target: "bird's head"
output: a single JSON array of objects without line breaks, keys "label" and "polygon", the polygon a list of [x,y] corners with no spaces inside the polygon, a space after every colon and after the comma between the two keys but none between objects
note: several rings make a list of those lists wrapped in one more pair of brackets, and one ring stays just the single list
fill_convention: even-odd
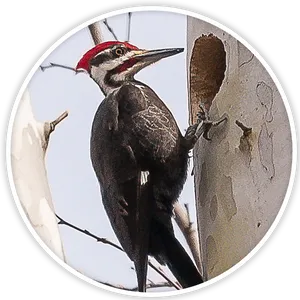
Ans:
[{"label": "bird's head", "polygon": [[127,42],[109,41],[97,45],[85,53],[76,66],[77,71],[82,70],[86,71],[90,76],[100,87],[102,91],[106,94],[122,85],[124,82],[132,80],[135,74],[145,67],[154,63],[163,58],[177,54],[183,51],[183,48],[177,48],[153,50],[149,50],[141,49]]}]

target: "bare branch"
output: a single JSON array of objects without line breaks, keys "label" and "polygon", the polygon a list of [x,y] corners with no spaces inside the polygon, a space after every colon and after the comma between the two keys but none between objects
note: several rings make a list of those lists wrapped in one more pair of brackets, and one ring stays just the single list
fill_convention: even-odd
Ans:
[{"label": "bare branch", "polygon": [[75,68],[68,66],[60,64],[54,63],[51,62],[49,65],[44,66],[40,66],[40,68],[42,71],[46,71],[45,70],[50,68],[57,67],[73,71],[76,74],[86,72],[83,70],[76,70]]},{"label": "bare branch", "polygon": [[107,28],[109,32],[113,35],[114,39],[118,41],[118,39],[114,31],[110,26],[107,21],[107,19],[104,19],[103,22],[104,24]]},{"label": "bare branch", "polygon": [[51,131],[54,131],[56,126],[65,119],[68,115],[68,111],[65,111],[65,112],[61,114],[58,118],[51,122],[50,125]]},{"label": "bare branch", "polygon": [[178,201],[176,201],[174,205],[174,209],[175,219],[176,222],[183,234],[189,246],[198,269],[201,273],[201,262],[200,253],[199,240],[197,230],[195,224],[190,222],[188,211],[182,207]]},{"label": "bare branch", "polygon": [[[87,230],[83,229],[80,228],[66,221],[62,218],[56,214],[56,216],[59,220],[58,224],[61,225],[65,225],[84,234],[93,238],[98,242],[100,242],[111,246],[123,252],[125,251],[121,248],[121,247],[107,239],[99,237],[94,234],[93,234]],[[161,270],[157,267],[149,260],[148,262],[149,266],[153,269],[165,279],[169,284],[177,289],[181,289],[181,286],[177,283],[173,281]]]},{"label": "bare branch", "polygon": [[159,274],[168,282],[178,290],[182,289],[181,285],[177,282],[175,282],[168,277],[165,273],[161,267],[156,267],[149,259],[148,262],[149,266],[153,269]]},{"label": "bare branch", "polygon": [[68,112],[66,111],[63,113],[57,118],[54,121],[50,122],[45,122],[43,128],[43,132],[42,147],[45,152],[46,152],[48,146],[51,133],[54,131],[56,126],[68,116]]},{"label": "bare branch", "polygon": [[[154,282],[146,284],[146,289],[156,288],[167,287],[174,287],[168,282],[163,282],[153,283]],[[130,291],[138,291],[138,287],[134,287],[136,288],[127,289]]]},{"label": "bare branch", "polygon": [[97,242],[101,242],[102,243],[107,244],[119,250],[124,252],[124,251],[121,247],[114,243],[110,241],[105,238],[101,238],[91,233],[87,230],[84,230],[66,221],[56,214],[56,216],[59,220],[58,224],[61,225],[65,225],[70,227],[78,231],[95,239],[96,239]]},{"label": "bare branch", "polygon": [[[103,282],[98,280],[94,280],[100,283],[111,287],[120,289],[130,291],[138,291],[138,287],[128,288],[130,287],[125,287],[121,285],[114,284],[107,282]],[[172,287],[172,285],[168,282],[161,282],[155,283],[151,281],[152,282],[147,283],[146,288],[147,289],[155,288],[168,287]]]},{"label": "bare branch", "polygon": [[95,44],[95,45],[99,44],[103,41],[103,37],[102,36],[100,27],[98,23],[92,23],[94,24],[90,24],[88,27],[90,31],[92,37]]}]

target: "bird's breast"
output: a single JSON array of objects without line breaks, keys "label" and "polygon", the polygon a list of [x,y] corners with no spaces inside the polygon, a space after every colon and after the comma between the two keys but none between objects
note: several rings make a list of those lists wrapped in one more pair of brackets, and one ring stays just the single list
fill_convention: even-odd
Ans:
[{"label": "bird's breast", "polygon": [[146,90],[141,86],[132,84],[127,87],[122,89],[120,89],[119,94],[120,92],[119,99],[120,97],[119,104],[120,118],[123,114],[132,116],[139,112],[144,110],[148,107],[150,103],[148,94]]}]

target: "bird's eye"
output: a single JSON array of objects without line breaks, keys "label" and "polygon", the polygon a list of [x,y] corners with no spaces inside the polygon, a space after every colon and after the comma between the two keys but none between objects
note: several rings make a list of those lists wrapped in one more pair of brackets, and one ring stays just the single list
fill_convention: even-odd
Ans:
[{"label": "bird's eye", "polygon": [[120,47],[118,48],[116,48],[115,51],[114,51],[117,56],[120,56],[124,54],[125,51],[126,50]]}]

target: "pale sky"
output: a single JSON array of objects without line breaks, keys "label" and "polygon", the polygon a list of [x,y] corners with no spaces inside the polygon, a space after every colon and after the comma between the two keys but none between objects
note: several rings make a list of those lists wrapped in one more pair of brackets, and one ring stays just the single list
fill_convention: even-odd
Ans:
[{"label": "pale sky", "polygon": [[[93,81],[85,74],[74,75],[71,71],[57,68],[53,68],[45,72],[37,71],[30,82],[29,87],[33,108],[36,118],[42,121],[53,120],[65,110],[69,110],[69,117],[59,125],[51,137],[46,159],[49,182],[56,213],[66,220],[101,237],[107,238],[118,243],[102,205],[99,185],[91,165],[89,154],[89,145],[91,125],[97,108],[103,98],[101,91]],[[68,264],[91,278],[131,287],[136,286],[136,273],[130,268],[134,265],[125,254],[109,246],[97,242],[93,239],[65,226],[60,226],[60,230]],[[188,127],[186,52],[167,58],[140,72],[136,78],[150,85],[167,105],[174,115],[182,132]],[[132,16],[131,37],[130,42],[139,47],[147,49],[174,47],[186,47],[186,16],[163,12],[135,12]],[[85,52],[94,45],[87,29],[83,29],[64,42],[45,60],[44,65],[53,62],[75,67],[78,61]],[[193,221],[195,221],[193,180],[190,169],[188,179],[180,198],[181,203],[190,203],[190,207]],[[126,39],[127,25],[127,15],[120,15],[108,19],[109,24],[113,27],[120,41]],[[111,35],[103,25],[104,40],[114,40]],[[161,281],[159,276],[150,271],[150,278],[156,281]],[[179,234],[180,241],[186,246],[183,237]]]}]

